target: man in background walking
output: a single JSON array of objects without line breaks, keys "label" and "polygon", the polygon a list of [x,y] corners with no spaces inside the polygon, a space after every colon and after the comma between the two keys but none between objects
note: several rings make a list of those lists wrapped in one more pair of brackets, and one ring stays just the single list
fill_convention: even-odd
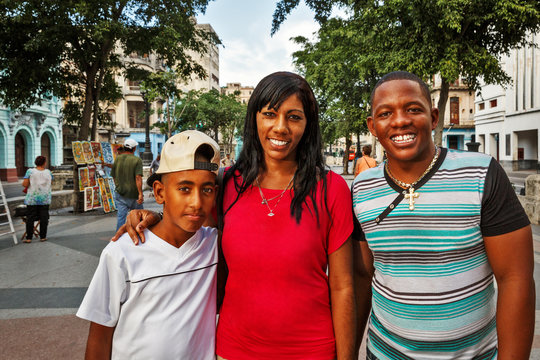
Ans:
[{"label": "man in background walking", "polygon": [[116,231],[125,223],[127,214],[131,209],[143,209],[142,174],[143,174],[142,161],[140,158],[134,155],[134,151],[138,144],[135,140],[129,138],[124,141],[124,153],[118,155],[112,167],[111,175],[114,179],[116,188],[115,199],[115,203],[118,211]]}]

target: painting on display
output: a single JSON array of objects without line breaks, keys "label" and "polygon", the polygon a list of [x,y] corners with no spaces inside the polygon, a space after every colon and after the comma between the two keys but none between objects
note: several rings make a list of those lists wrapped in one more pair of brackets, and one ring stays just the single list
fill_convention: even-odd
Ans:
[{"label": "painting on display", "polygon": [[86,163],[91,164],[95,163],[94,162],[94,159],[92,147],[89,141],[82,141],[83,152],[84,158]]},{"label": "painting on display", "polygon": [[100,190],[98,185],[97,185],[93,187],[93,199],[92,204],[93,202],[93,209],[100,208],[101,206],[101,201]]},{"label": "painting on display", "polygon": [[98,181],[100,192],[101,197],[101,201],[103,208],[106,213],[110,212],[114,210],[114,207],[110,207],[113,202],[112,195],[110,192],[110,188],[108,186],[108,181],[102,178],[99,178]]},{"label": "painting on display", "polygon": [[87,187],[85,188],[84,189],[84,211],[92,210],[93,208],[93,201],[94,197],[93,192],[93,187]]},{"label": "painting on display", "polygon": [[92,187],[96,186],[96,168],[94,165],[90,165],[88,166],[89,178],[89,186]]},{"label": "painting on display", "polygon": [[83,148],[81,142],[77,141],[73,141],[72,144],[72,150],[74,158],[74,161],[78,164],[85,164],[86,162],[84,158],[83,152]]},{"label": "painting on display", "polygon": [[92,150],[95,163],[103,163],[103,157],[101,148],[101,144],[98,142],[92,141],[91,144]]},{"label": "painting on display", "polygon": [[114,199],[115,190],[115,186],[114,179],[111,177],[107,179],[109,184],[110,191]]},{"label": "painting on display", "polygon": [[84,189],[90,185],[89,172],[87,167],[82,167],[78,169],[79,183],[79,191],[84,191]]},{"label": "painting on display", "polygon": [[104,184],[106,189],[107,197],[111,211],[116,210],[116,208],[114,200],[114,190],[113,192],[110,186],[110,181],[108,180],[114,180],[111,178],[108,179],[104,179]]},{"label": "painting on display", "polygon": [[103,161],[104,163],[111,164],[114,162],[111,144],[107,142],[102,142],[101,145],[102,149]]},{"label": "painting on display", "polygon": [[112,151],[113,155],[113,159],[116,160],[117,155],[118,157],[119,149],[123,146],[120,144],[111,144]]}]

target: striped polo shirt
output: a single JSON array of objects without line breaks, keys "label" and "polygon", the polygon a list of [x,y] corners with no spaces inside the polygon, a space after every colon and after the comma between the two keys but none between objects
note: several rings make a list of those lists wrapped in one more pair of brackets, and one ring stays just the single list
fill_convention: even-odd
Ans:
[{"label": "striped polo shirt", "polygon": [[443,149],[435,166],[415,188],[419,196],[414,199],[414,210],[409,210],[409,202],[402,190],[387,175],[382,165],[361,173],[355,180],[353,186],[353,207],[365,238],[373,254],[375,271],[372,281],[372,310],[368,327],[368,357],[379,359],[492,359],[497,357],[496,310],[496,293],[493,274],[484,247],[483,236],[492,236],[510,232],[526,226],[529,222],[504,172],[498,163],[484,154]]}]

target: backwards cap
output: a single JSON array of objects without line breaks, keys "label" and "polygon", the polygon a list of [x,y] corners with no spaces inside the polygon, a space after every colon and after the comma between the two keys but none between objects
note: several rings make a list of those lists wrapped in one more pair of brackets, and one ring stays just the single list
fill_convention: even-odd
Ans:
[{"label": "backwards cap", "polygon": [[133,139],[129,138],[124,141],[124,148],[126,148],[130,150],[133,149],[138,146],[138,143]]},{"label": "backwards cap", "polygon": [[[154,181],[159,179],[161,174],[189,170],[207,170],[213,172],[217,175],[219,167],[220,157],[219,146],[211,137],[201,132],[193,130],[188,130],[177,134],[168,139],[164,145],[161,154],[160,164],[156,173],[149,177],[147,181],[148,186],[152,186]],[[196,154],[200,154],[209,159],[210,163],[196,158]]]}]

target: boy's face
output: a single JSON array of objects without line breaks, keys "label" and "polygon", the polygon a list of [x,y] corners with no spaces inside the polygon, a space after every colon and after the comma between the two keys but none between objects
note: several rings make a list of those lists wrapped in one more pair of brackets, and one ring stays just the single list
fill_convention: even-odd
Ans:
[{"label": "boy's face", "polygon": [[162,175],[161,181],[154,181],[154,193],[157,202],[164,205],[164,210],[163,221],[171,231],[179,231],[186,237],[185,240],[192,236],[203,224],[207,217],[210,215],[214,205],[216,193],[216,175],[208,170],[185,170]]},{"label": "boy's face", "polygon": [[367,120],[367,124],[370,131],[379,141],[386,151],[389,163],[398,162],[419,162],[431,160],[433,156],[434,145],[431,133],[438,121],[438,110],[431,107],[428,100],[422,92],[419,84],[410,80],[393,80],[384,83],[376,89],[372,102],[372,114]]}]

